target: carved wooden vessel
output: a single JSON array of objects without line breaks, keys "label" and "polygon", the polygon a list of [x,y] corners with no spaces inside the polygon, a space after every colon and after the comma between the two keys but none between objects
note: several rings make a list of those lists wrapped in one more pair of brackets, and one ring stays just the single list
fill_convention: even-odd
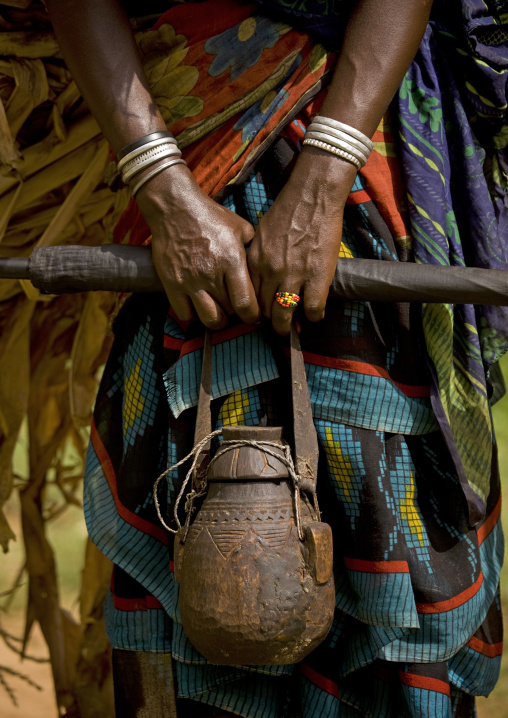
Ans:
[{"label": "carved wooden vessel", "polygon": [[[231,449],[232,443],[243,439],[274,442],[282,446],[282,429],[278,427],[230,427],[223,430],[224,441],[208,471],[208,493],[182,545],[182,534],[176,538],[175,575],[180,584],[180,608],[184,629],[191,642],[211,662],[217,664],[285,664],[298,662],[324,639],[332,622],[335,600],[332,572],[332,539],[330,526],[322,523],[303,493],[300,512],[303,540],[299,540],[295,517],[295,492],[285,464],[257,447],[237,445]],[[284,456],[283,449],[270,449]]]}]

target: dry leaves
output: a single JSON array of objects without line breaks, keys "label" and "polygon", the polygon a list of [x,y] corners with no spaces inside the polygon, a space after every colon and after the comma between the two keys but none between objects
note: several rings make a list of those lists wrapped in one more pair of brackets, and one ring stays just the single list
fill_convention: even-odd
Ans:
[{"label": "dry leaves", "polygon": [[[89,424],[97,387],[97,374],[110,348],[109,319],[117,299],[108,293],[54,297],[41,296],[26,280],[0,280],[0,544],[5,552],[13,535],[1,510],[13,487],[12,457],[21,424],[26,420],[29,432],[29,476],[24,480],[18,479],[29,590],[26,616],[25,644],[34,621],[39,621],[48,646],[60,714],[81,718],[108,718],[113,715],[110,651],[103,624],[103,603],[109,584],[110,564],[90,543],[87,548],[81,600],[81,624],[77,624],[60,608],[57,572],[52,548],[44,527],[49,516],[58,514],[69,504],[80,504],[80,487],[86,444],[82,429]],[[38,0],[2,0],[0,12],[0,257],[29,256],[35,247],[70,243],[97,244],[109,242],[108,232],[126,199],[113,195],[102,179],[109,160],[107,147],[62,59],[42,2]],[[47,487],[52,482],[60,499],[50,507],[47,500]],[[6,686],[10,668],[5,668],[0,686]],[[72,459],[67,449],[73,445]]]}]

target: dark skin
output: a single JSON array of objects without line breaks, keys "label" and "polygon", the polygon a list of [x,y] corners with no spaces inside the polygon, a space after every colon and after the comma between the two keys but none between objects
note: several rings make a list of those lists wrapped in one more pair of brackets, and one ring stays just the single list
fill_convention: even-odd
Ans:
[{"label": "dark skin", "polygon": [[[279,290],[300,293],[306,317],[313,322],[322,319],[341,241],[343,209],[356,175],[355,166],[318,148],[304,147],[285,187],[255,231],[249,223],[212,201],[200,188],[189,170],[184,165],[175,165],[144,184],[136,199],[153,235],[152,246],[153,259],[175,313],[185,322],[197,315],[204,324],[213,329],[224,328],[233,313],[249,324],[258,321],[262,314],[271,320],[277,333],[288,334],[293,310],[281,307],[273,298]],[[45,0],[64,56],[91,110],[115,152],[142,136],[166,127],[149,92],[134,39],[120,0]],[[359,0],[349,24],[328,94],[320,114],[342,121],[372,136],[416,52],[427,22],[433,0]],[[244,246],[253,240],[247,259]]]}]

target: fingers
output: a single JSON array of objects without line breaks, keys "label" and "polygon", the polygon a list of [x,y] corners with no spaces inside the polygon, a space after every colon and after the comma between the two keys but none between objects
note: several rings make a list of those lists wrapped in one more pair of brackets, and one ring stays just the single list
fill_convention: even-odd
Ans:
[{"label": "fingers", "polygon": [[[291,289],[279,289],[279,296],[275,293],[272,305],[272,324],[275,331],[279,334],[284,336],[289,334],[294,313],[300,301],[299,288],[296,292]],[[281,298],[280,294],[284,295]]]},{"label": "fingers", "polygon": [[171,306],[177,317],[183,322],[190,322],[196,320],[196,316],[207,327],[213,330],[218,330],[227,326],[228,322],[228,318],[227,314],[218,302],[214,300],[212,296],[205,291],[198,291],[191,296],[170,288],[166,292]]},{"label": "fingers", "polygon": [[243,227],[242,236],[244,246],[249,245],[252,241],[256,233],[256,230],[250,222],[245,222]]},{"label": "fingers", "polygon": [[261,311],[256,296],[256,292],[249,275],[246,262],[243,262],[233,270],[229,270],[226,274],[225,281],[228,296],[232,306],[233,311],[244,323],[255,323],[259,321],[261,317]]},{"label": "fingers", "polygon": [[254,323],[259,321],[261,315],[254,289],[247,270],[246,263],[242,264],[237,269],[228,271],[222,283],[217,283],[198,290],[193,290],[189,286],[186,293],[171,288],[167,289],[167,294],[172,307],[179,319],[186,322],[191,321],[197,317],[207,327],[213,330],[225,329],[229,322],[229,316],[237,314],[241,320],[247,323]]},{"label": "fingers", "polygon": [[191,302],[185,294],[171,292],[166,289],[166,293],[171,306],[178,318],[183,322],[191,322],[195,317],[195,313]]},{"label": "fingers", "polygon": [[306,318],[310,321],[315,322],[322,320],[325,314],[325,308],[329,292],[330,284],[323,276],[318,279],[307,281],[304,288],[304,309]]},{"label": "fingers", "polygon": [[229,322],[228,316],[216,300],[207,292],[203,290],[200,290],[193,295],[192,300],[197,314],[201,322],[208,328],[214,330],[219,330],[225,328]]},{"label": "fingers", "polygon": [[[308,280],[303,284],[301,280],[288,278],[280,280],[278,286],[271,282],[261,282],[261,289],[259,294],[261,307],[265,316],[272,321],[273,327],[276,332],[284,336],[289,333],[294,312],[298,307],[303,308],[306,317],[309,321],[316,322],[324,318],[326,302],[328,296],[329,286],[326,278],[321,276],[315,280]],[[277,297],[279,292],[290,296]]]}]

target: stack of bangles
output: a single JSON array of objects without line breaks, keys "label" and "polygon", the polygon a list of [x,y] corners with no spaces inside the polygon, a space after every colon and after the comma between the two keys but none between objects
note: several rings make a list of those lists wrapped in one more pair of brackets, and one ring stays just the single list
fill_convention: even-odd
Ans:
[{"label": "stack of bangles", "polygon": [[322,116],[316,116],[308,127],[303,144],[320,148],[346,160],[355,166],[358,170],[366,164],[369,155],[373,147],[373,143],[368,137],[358,130],[344,123]]},{"label": "stack of bangles", "polygon": [[[145,183],[165,169],[178,164],[186,164],[181,156],[181,152],[173,135],[168,131],[158,131],[146,135],[122,148],[117,155],[117,169],[121,174],[123,182],[127,184],[129,180],[143,170],[153,165],[158,165],[153,169],[142,176],[132,189],[133,197]],[[160,160],[166,160],[160,164]]]}]

